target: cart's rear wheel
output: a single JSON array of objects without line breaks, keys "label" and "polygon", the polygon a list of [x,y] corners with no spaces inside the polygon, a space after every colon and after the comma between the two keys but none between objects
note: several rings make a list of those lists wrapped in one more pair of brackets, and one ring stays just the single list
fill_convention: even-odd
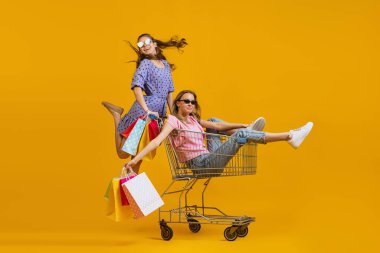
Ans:
[{"label": "cart's rear wheel", "polygon": [[201,228],[201,224],[199,224],[199,223],[196,219],[188,218],[187,221],[189,222],[189,226],[190,232],[191,230],[194,234],[195,233],[199,232]]},{"label": "cart's rear wheel", "polygon": [[231,231],[235,228],[231,227],[227,227],[224,232],[224,234],[225,238],[229,241],[234,241],[238,236],[237,232],[235,229],[232,233]]},{"label": "cart's rear wheel", "polygon": [[160,226],[161,230],[161,235],[163,239],[164,240],[169,241],[173,236],[173,231],[169,226],[165,225],[162,225]]},{"label": "cart's rear wheel", "polygon": [[248,233],[248,228],[247,226],[245,227],[239,227],[236,231],[238,236],[241,237],[245,237]]}]

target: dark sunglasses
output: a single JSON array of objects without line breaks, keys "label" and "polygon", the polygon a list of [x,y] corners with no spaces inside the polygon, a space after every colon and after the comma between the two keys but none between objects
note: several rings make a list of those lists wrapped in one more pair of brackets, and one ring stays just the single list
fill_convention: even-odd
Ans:
[{"label": "dark sunglasses", "polygon": [[186,104],[192,103],[190,104],[194,105],[198,103],[197,102],[196,100],[182,99],[184,100],[179,100],[177,101],[182,101]]}]

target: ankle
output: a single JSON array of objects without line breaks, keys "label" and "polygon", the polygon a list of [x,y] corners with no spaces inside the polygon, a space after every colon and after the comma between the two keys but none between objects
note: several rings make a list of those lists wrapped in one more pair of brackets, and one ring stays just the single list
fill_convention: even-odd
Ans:
[{"label": "ankle", "polygon": [[121,118],[121,114],[117,112],[113,111],[111,111],[112,116],[116,119],[120,119]]}]

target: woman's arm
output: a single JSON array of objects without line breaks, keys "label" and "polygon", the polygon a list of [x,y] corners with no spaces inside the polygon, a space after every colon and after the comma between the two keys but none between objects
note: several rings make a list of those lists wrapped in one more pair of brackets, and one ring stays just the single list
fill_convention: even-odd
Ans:
[{"label": "woman's arm", "polygon": [[146,155],[157,148],[166,137],[172,132],[174,128],[168,123],[165,123],[159,135],[154,139],[141,151],[135,156],[132,160],[125,164],[125,167],[130,169],[136,164]]},{"label": "woman's arm", "polygon": [[150,109],[147,106],[143,96],[142,88],[140,87],[134,87],[133,90],[136,100],[140,106],[141,106],[144,111],[148,111]]},{"label": "woman's arm", "polygon": [[158,117],[160,117],[159,116],[158,112],[154,112],[150,111],[144,99],[143,93],[141,87],[134,87],[133,89],[136,100],[138,103],[146,113],[153,114]]},{"label": "woman's arm", "polygon": [[167,97],[167,103],[169,107],[170,113],[171,114],[173,114],[173,104],[172,93],[169,93]]},{"label": "woman's arm", "polygon": [[244,128],[248,127],[248,124],[235,123],[223,122],[214,122],[202,120],[200,122],[201,127],[209,128],[220,131],[232,130],[233,129]]}]

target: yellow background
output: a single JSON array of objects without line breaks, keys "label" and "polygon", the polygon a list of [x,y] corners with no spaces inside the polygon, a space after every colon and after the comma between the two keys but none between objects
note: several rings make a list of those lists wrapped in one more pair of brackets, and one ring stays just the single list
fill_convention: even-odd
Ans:
[{"label": "yellow background", "polygon": [[[378,156],[379,124],[379,42],[379,2],[374,0],[266,1],[156,1],[44,0],[29,1],[2,1],[0,8],[0,81],[1,191],[0,226],[0,249],[4,252],[95,252],[194,252],[208,248],[222,252],[348,252],[379,252],[379,160]],[[204,118],[215,116],[231,121],[248,123],[260,115],[267,118],[267,131],[284,131],[297,127],[312,119],[316,126],[301,148],[295,151],[282,142],[259,147],[258,175],[212,180],[208,193],[208,202],[231,214],[257,216],[257,222],[251,225],[249,235],[232,243],[225,241],[223,235],[224,226],[204,225],[199,234],[192,234],[185,225],[173,225],[174,237],[169,243],[161,240],[156,212],[145,219],[116,224],[104,217],[103,194],[110,178],[118,175],[123,162],[116,157],[112,117],[99,103],[105,99],[129,109],[134,99],[129,85],[136,65],[126,62],[136,57],[123,40],[135,41],[138,35],[145,32],[164,40],[178,33],[190,42],[183,55],[169,49],[165,54],[178,68],[173,73],[176,91],[191,88],[198,93]],[[157,158],[143,167],[159,191],[163,191],[171,180],[166,156],[161,146]]]}]

